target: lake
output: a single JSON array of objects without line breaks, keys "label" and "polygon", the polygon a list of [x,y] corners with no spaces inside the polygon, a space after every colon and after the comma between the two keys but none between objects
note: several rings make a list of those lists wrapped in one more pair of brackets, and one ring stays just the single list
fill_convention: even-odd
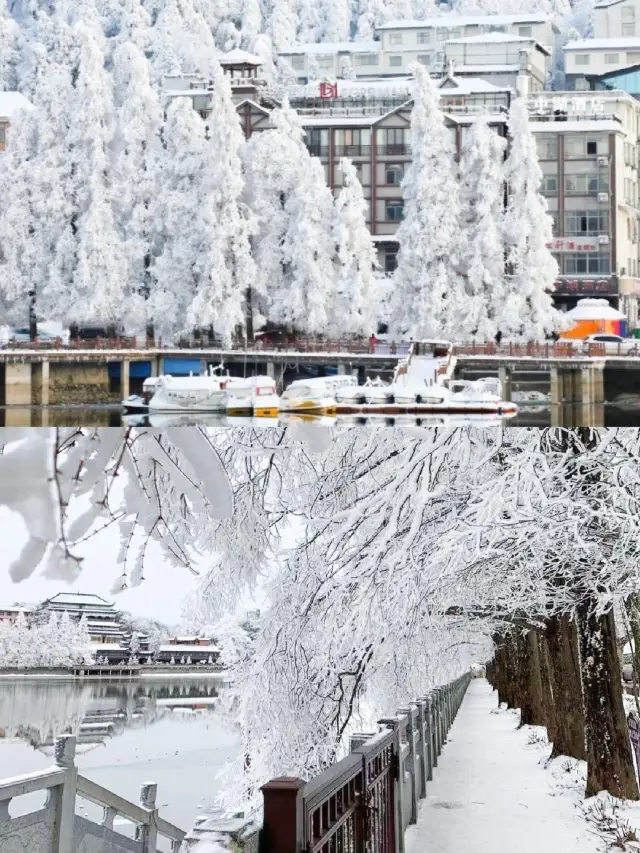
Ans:
[{"label": "lake", "polygon": [[[0,678],[0,779],[49,767],[53,764],[53,741],[56,735],[69,732],[77,736],[76,763],[82,775],[135,803],[139,802],[140,785],[151,780],[159,785],[157,800],[161,816],[185,830],[190,829],[196,816],[213,812],[221,783],[215,776],[227,761],[236,758],[240,743],[238,730],[220,710],[224,684],[220,678],[151,678],[132,681],[54,681]],[[9,812],[14,816],[35,810],[44,800],[43,792],[37,792],[12,801]],[[90,805],[85,809],[79,811],[90,818],[100,820],[101,811]]]},{"label": "lake", "polygon": [[[36,407],[0,407],[0,426],[56,426],[117,427],[122,425],[162,427],[196,425],[214,427],[244,426],[249,427],[271,427],[293,422],[291,417],[276,419],[240,417],[230,418],[223,414],[189,415],[123,416],[120,406],[105,406],[80,407],[66,406]],[[531,404],[521,403],[519,413],[513,418],[446,416],[431,415],[416,419],[406,415],[395,417],[379,417],[375,422],[370,419],[362,425],[383,427],[404,426],[455,426],[465,424],[484,426],[541,427],[555,425],[577,425],[570,406],[552,408],[549,404]],[[597,422],[583,425],[600,426],[640,426],[640,396],[631,395],[625,399],[623,406],[607,402],[597,417]],[[355,418],[317,418],[319,424],[353,424],[358,425]]]}]

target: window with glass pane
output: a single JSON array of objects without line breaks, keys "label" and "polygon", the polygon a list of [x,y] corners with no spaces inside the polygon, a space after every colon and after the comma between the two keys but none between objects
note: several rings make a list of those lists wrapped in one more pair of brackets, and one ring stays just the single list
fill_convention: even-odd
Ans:
[{"label": "window with glass pane", "polygon": [[579,211],[568,211],[565,218],[566,224],[566,236],[593,236],[608,233],[609,215],[608,211],[604,210],[581,210]]},{"label": "window with glass pane", "polygon": [[590,54],[576,54],[575,59],[575,64],[578,66],[585,66],[590,64]]},{"label": "window with glass pane", "polygon": [[400,221],[403,217],[404,202],[401,200],[385,200],[385,219],[388,221]]},{"label": "window with glass pane", "polygon": [[386,179],[385,181],[387,185],[400,185],[404,175],[404,170],[402,165],[391,164],[393,165],[387,165],[385,171],[386,175]]},{"label": "window with glass pane", "polygon": [[536,137],[538,154],[539,160],[556,160],[558,155],[557,136],[553,135],[537,135]]},{"label": "window with glass pane", "polygon": [[406,143],[406,131],[402,128],[384,128],[378,131],[379,153],[384,154],[404,154],[408,153],[408,147]]},{"label": "window with glass pane", "polygon": [[293,56],[290,61],[292,66],[295,70],[301,70],[304,68],[305,60],[304,56]]},{"label": "window with glass pane", "polygon": [[385,273],[389,274],[394,272],[397,267],[397,257],[398,249],[394,247],[386,248],[384,262],[384,267]]},{"label": "window with glass pane", "polygon": [[396,45],[402,44],[403,38],[401,33],[391,33],[390,36],[390,43]]},{"label": "window with glass pane", "polygon": [[378,65],[378,55],[374,54],[360,54],[355,57],[356,64],[362,66],[369,66]]},{"label": "window with glass pane", "polygon": [[433,54],[424,54],[422,55],[418,55],[417,59],[419,63],[420,63],[426,66],[431,66],[433,59]]},{"label": "window with glass pane", "polygon": [[530,38],[532,35],[532,26],[519,26],[518,31],[518,36],[523,37]]},{"label": "window with glass pane", "polygon": [[306,141],[309,151],[312,156],[327,156],[329,151],[329,129],[314,129],[316,128],[306,130]]},{"label": "window with glass pane", "polygon": [[605,64],[618,64],[619,60],[619,53],[611,53],[609,54],[605,54]]},{"label": "window with glass pane", "polygon": [[431,31],[427,30],[428,31],[419,32],[418,35],[417,40],[419,44],[429,44],[431,41]]},{"label": "window with glass pane", "polygon": [[636,27],[635,22],[631,22],[627,23],[622,23],[621,28],[621,33],[623,37],[631,37],[635,36],[636,32]]},{"label": "window with glass pane", "polygon": [[635,20],[636,15],[635,14],[635,8],[632,6],[625,6],[627,7],[622,7],[621,11],[621,15],[622,19],[628,21]]},{"label": "window with glass pane", "polygon": [[552,196],[557,195],[558,187],[557,176],[545,175],[547,176],[543,176],[541,191],[543,195]]},{"label": "window with glass pane", "polygon": [[370,148],[370,143],[371,133],[370,129],[339,129],[335,131],[336,156],[359,156],[368,155]]},{"label": "window with glass pane", "polygon": [[595,274],[606,274],[610,273],[610,257],[608,254],[594,253],[567,253],[564,259],[565,273],[569,275],[574,274],[578,275]]},{"label": "window with glass pane", "polygon": [[398,67],[402,66],[402,55],[389,56],[389,67]]}]

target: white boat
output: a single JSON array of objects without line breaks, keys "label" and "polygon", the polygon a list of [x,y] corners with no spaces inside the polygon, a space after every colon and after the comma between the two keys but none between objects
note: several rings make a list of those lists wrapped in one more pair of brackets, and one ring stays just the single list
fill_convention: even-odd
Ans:
[{"label": "white boat", "polygon": [[159,384],[161,377],[148,377],[143,381],[142,395],[131,395],[122,401],[122,405],[126,412],[131,414],[147,412],[151,398],[154,394]]},{"label": "white boat", "polygon": [[357,387],[357,378],[351,375],[336,375],[336,376],[312,378],[293,381],[285,390],[280,399],[280,412],[305,412],[323,414],[334,414],[336,407],[336,396],[340,389],[348,387]]},{"label": "white boat", "polygon": [[369,405],[383,405],[394,403],[393,389],[391,385],[385,385],[378,379],[372,381],[368,380],[362,388],[366,403]]},{"label": "white boat", "polygon": [[186,376],[182,377],[166,376],[161,377],[156,391],[149,403],[149,409],[150,413],[160,412],[164,413],[181,412],[193,413],[198,412],[226,412],[228,393],[228,386],[234,381],[228,376],[216,372],[219,368],[214,368],[206,376]]},{"label": "white boat", "polygon": [[226,413],[231,416],[243,415],[261,417],[277,417],[279,409],[279,401],[274,380],[268,376],[256,376],[241,380],[232,379],[228,389],[228,396],[226,406]]}]

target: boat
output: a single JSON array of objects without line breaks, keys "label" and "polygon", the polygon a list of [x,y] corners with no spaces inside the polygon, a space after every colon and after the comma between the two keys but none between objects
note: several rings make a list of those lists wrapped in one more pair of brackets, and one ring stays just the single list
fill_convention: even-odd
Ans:
[{"label": "boat", "polygon": [[226,411],[229,416],[236,416],[240,415],[262,417],[277,417],[279,410],[279,402],[275,382],[270,376],[256,376],[240,380],[232,380],[228,388],[228,395],[226,405]]},{"label": "boat", "polygon": [[149,402],[149,413],[160,413],[185,412],[189,413],[204,412],[226,412],[228,393],[228,386],[234,382],[229,375],[222,375],[222,364],[218,367],[211,369],[208,374],[200,376],[191,375],[178,377],[166,376],[161,377],[155,393]]},{"label": "boat", "polygon": [[157,388],[162,377],[149,377],[144,380],[142,390],[142,395],[131,395],[124,399],[121,404],[127,413],[133,414],[140,413],[147,413],[150,400]]},{"label": "boat", "polygon": [[303,379],[292,382],[285,390],[280,399],[280,412],[302,412],[322,414],[334,414],[337,406],[336,397],[340,390],[347,387],[357,387],[357,378],[351,375],[338,375],[334,376]]}]

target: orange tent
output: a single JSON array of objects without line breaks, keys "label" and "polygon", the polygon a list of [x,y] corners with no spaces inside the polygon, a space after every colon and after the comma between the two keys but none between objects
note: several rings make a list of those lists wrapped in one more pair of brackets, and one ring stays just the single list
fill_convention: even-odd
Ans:
[{"label": "orange tent", "polygon": [[611,307],[606,299],[586,298],[578,301],[576,307],[566,313],[567,318],[573,320],[575,324],[573,328],[560,334],[562,339],[583,339],[593,334],[612,334],[626,336],[626,316],[621,312]]}]

